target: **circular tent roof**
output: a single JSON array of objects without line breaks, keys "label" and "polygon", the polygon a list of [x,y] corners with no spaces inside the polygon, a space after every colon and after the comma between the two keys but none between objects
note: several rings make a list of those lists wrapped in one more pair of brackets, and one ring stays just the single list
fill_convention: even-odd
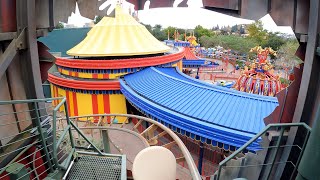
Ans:
[{"label": "circular tent roof", "polygon": [[85,39],[77,45],[68,51],[67,50],[67,54],[71,56],[92,57],[115,56],[121,56],[144,55],[151,54],[164,53],[170,50],[170,48],[162,43],[158,40],[141,24],[136,21],[133,17],[126,13],[118,6],[116,9],[115,18],[111,17],[105,17],[89,31]]}]

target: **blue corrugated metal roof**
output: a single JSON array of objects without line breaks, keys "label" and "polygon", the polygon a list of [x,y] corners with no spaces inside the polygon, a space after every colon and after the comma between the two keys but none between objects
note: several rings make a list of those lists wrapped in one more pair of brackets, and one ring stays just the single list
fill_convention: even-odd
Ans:
[{"label": "blue corrugated metal roof", "polygon": [[169,76],[177,78],[185,81],[204,86],[213,87],[214,85],[191,77],[181,72],[178,68],[179,67],[174,67],[176,68],[155,68],[158,70]]},{"label": "blue corrugated metal roof", "polygon": [[205,60],[183,60],[183,66],[186,67],[192,67],[190,66],[195,67],[199,67],[205,65]]},{"label": "blue corrugated metal roof", "polygon": [[[123,80],[120,80],[121,90],[130,102],[142,111],[166,124],[203,138],[222,143],[226,146],[232,146],[239,147],[249,140],[253,136],[264,128],[265,125],[263,119],[271,113],[278,105],[277,99],[273,97],[255,95],[221,87],[203,84],[184,76],[178,72],[174,73],[173,71],[166,68],[157,68],[151,67],[134,74],[126,75]],[[258,148],[258,144],[254,144],[250,147],[253,151]]]},{"label": "blue corrugated metal roof", "polygon": [[201,60],[201,59],[199,60],[183,60],[183,67],[205,67],[203,66],[207,67],[217,66],[220,65],[213,62],[210,62],[205,60]]}]

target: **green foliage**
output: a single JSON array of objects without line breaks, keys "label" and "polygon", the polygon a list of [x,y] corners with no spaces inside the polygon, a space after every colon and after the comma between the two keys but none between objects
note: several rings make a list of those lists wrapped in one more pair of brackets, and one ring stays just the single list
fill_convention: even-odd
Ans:
[{"label": "green foliage", "polygon": [[152,26],[148,24],[149,25],[146,25],[142,23],[140,24],[144,25],[149,32],[152,33]]},{"label": "green foliage", "polygon": [[152,33],[154,37],[155,37],[159,40],[162,41],[166,39],[167,39],[166,33],[162,30],[162,26],[160,25],[155,25],[153,29],[152,28]]},{"label": "green foliage", "polygon": [[291,82],[287,79],[280,77],[279,79],[281,83],[282,84],[289,85],[290,83]]},{"label": "green foliage", "polygon": [[285,45],[285,39],[279,36],[282,34],[269,32],[267,38],[266,42],[263,44],[262,45],[263,49],[265,47],[271,47],[272,49],[277,51],[284,43]]},{"label": "green foliage", "polygon": [[297,49],[299,46],[299,44],[297,40],[291,40],[289,39],[286,43],[281,46],[278,51],[278,57],[279,61],[280,61],[288,66],[295,66],[302,63],[302,60],[298,58],[295,54]]},{"label": "green foliage", "polygon": [[200,42],[204,47],[209,48],[207,47],[221,46],[227,49],[229,49],[229,48],[233,50],[238,51],[241,53],[247,53],[252,47],[256,46],[257,42],[254,40],[250,38],[246,38],[234,35],[219,35],[211,37],[206,36],[202,36],[200,39]]},{"label": "green foliage", "polygon": [[236,63],[239,67],[241,69],[243,69],[245,65],[246,64],[242,61],[237,60]]},{"label": "green foliage", "polygon": [[281,38],[281,34],[279,33],[268,32],[267,30],[263,29],[263,25],[261,21],[257,21],[249,25],[247,29],[249,34],[249,37],[253,39],[260,45],[264,48],[265,47],[270,47],[275,50],[277,51],[284,43],[285,45],[285,40],[282,36]]},{"label": "green foliage", "polygon": [[100,22],[103,17],[104,16],[96,16],[94,20],[94,24],[96,24]]},{"label": "green foliage", "polygon": [[[221,46],[227,49],[231,49],[237,51],[241,53],[245,53],[249,55],[249,57],[254,58],[255,54],[253,53],[248,53],[251,48],[260,45],[263,47],[270,47],[275,50],[283,51],[286,55],[286,57],[282,56],[282,59],[297,59],[294,55],[296,48],[292,46],[297,46],[297,42],[286,42],[289,40],[284,38],[278,33],[273,33],[263,29],[263,25],[261,21],[257,21],[249,25],[246,30],[244,26],[242,25],[238,28],[237,24],[231,27],[221,27],[217,26],[212,28],[214,30],[220,30],[220,34],[218,35],[214,32],[199,25],[193,30],[194,34],[197,38],[199,43],[206,48],[211,47],[217,46]],[[170,26],[163,29],[161,25],[156,25],[153,27],[143,24],[148,30],[151,34],[161,41],[166,40],[168,36],[168,31],[170,39],[174,39],[174,32],[177,30],[179,33],[179,39],[184,41],[184,34],[186,30]],[[237,35],[228,35],[232,32],[238,32],[242,34],[246,33],[247,30],[250,36],[244,37]],[[186,34],[189,35],[190,31]],[[243,64],[238,64],[241,66]]]},{"label": "green foliage", "polygon": [[232,32],[237,32],[238,30],[237,25],[235,25],[231,27],[231,32],[234,33]]},{"label": "green foliage", "polygon": [[168,34],[169,31],[169,36],[172,40],[173,39],[174,33],[176,29],[175,27],[170,26],[168,27],[163,30],[166,34],[167,36]]},{"label": "green foliage", "polygon": [[255,39],[258,43],[259,45],[263,45],[266,41],[268,34],[267,30],[265,30],[263,29],[263,25],[262,21],[257,21],[249,25],[247,29],[249,34],[249,37]]},{"label": "green foliage", "polygon": [[196,26],[194,30],[194,34],[197,38],[198,39],[203,36],[207,36],[210,37],[214,35],[214,34],[211,30],[203,28],[203,27],[199,25],[197,26]]},{"label": "green foliage", "polygon": [[56,26],[55,28],[58,29],[63,29],[64,27],[64,25],[63,24],[59,22]]}]

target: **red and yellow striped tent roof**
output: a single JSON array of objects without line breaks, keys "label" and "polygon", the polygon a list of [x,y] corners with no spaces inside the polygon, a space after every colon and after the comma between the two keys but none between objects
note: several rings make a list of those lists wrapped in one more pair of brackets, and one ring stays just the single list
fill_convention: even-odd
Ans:
[{"label": "red and yellow striped tent roof", "polygon": [[105,17],[89,31],[85,39],[77,45],[71,49],[67,51],[67,54],[71,56],[92,57],[115,56],[121,56],[142,55],[162,53],[169,51],[170,48],[162,43],[158,40],[142,25],[138,22],[131,16],[125,12],[118,6],[116,9],[115,18],[111,17]]}]

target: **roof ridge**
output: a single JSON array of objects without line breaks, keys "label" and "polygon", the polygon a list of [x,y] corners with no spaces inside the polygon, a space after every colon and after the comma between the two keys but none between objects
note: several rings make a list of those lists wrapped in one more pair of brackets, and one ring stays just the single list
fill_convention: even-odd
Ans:
[{"label": "roof ridge", "polygon": [[227,89],[228,88],[220,89],[217,87],[211,86],[213,87],[208,87],[193,83],[180,79],[173,77],[160,71],[154,67],[149,68],[151,69],[159,74],[163,75],[174,80],[180,81],[180,82],[188,84],[205,89],[211,90],[216,92],[228,94],[236,96],[244,97],[246,98],[258,100],[271,102],[278,103],[277,98],[268,96],[262,96],[254,94],[247,93],[239,91]]}]

